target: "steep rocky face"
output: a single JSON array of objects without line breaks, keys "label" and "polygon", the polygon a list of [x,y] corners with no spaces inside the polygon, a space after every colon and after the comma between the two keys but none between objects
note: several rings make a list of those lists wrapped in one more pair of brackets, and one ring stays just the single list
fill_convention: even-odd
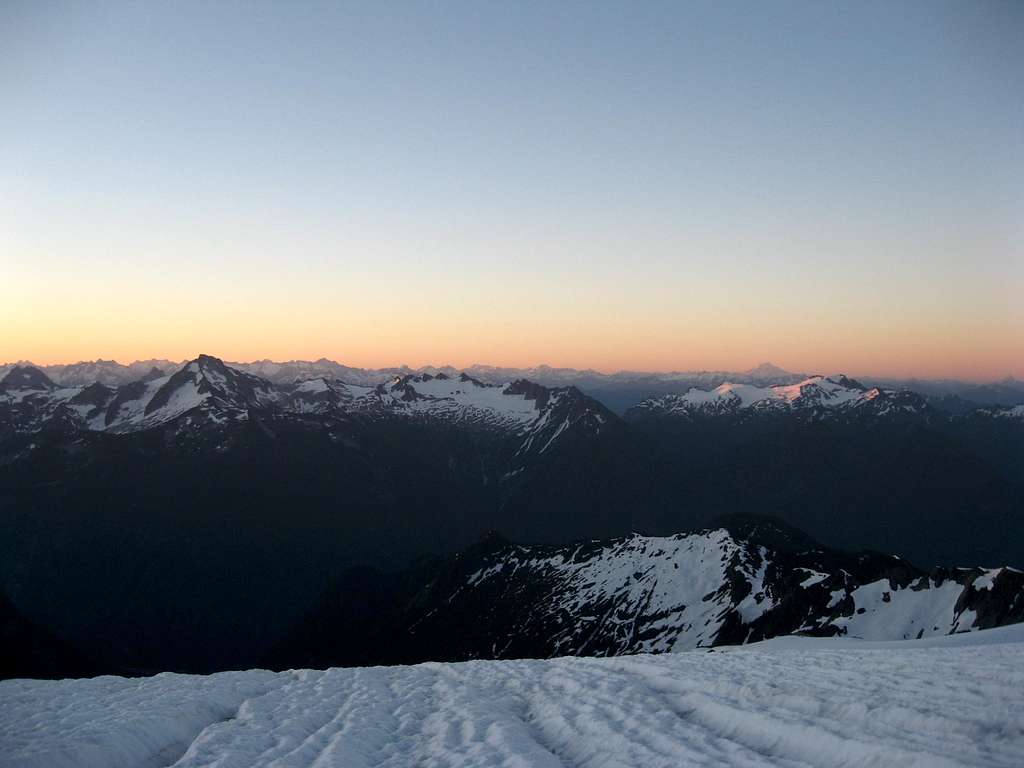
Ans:
[{"label": "steep rocky face", "polygon": [[227,366],[217,358],[201,355],[171,376],[155,393],[145,408],[145,415],[159,414],[159,420],[165,420],[210,401],[225,409],[244,410],[251,408],[267,408],[278,399],[274,389],[268,382]]},{"label": "steep rocky face", "polygon": [[520,546],[493,537],[454,557],[405,574],[384,575],[361,569],[346,575],[317,610],[300,624],[271,660],[278,665],[412,662],[429,659],[511,658],[668,652],[716,645],[739,644],[791,633],[883,640],[918,638],[999,626],[1024,620],[1024,573],[1010,568],[964,568],[923,571],[895,556],[872,553],[850,554],[823,548],[795,530],[771,520],[741,517],[716,528],[664,537],[633,536],[561,547]]},{"label": "steep rocky face", "polygon": [[44,429],[49,421],[65,422],[65,417],[57,412],[61,403],[78,392],[78,390],[61,389],[37,367],[19,365],[10,369],[0,381],[0,439],[7,433],[20,431],[33,432]]},{"label": "steep rocky face", "polygon": [[56,389],[57,385],[41,370],[32,366],[19,366],[13,366],[0,381],[0,392],[9,393],[20,391],[46,391]]}]

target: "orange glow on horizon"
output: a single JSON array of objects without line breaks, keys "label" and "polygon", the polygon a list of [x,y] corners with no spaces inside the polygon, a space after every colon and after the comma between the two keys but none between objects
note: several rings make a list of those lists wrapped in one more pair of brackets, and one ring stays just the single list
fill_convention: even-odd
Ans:
[{"label": "orange glow on horizon", "polygon": [[156,358],[184,361],[204,352],[229,361],[316,359],[323,357],[359,368],[429,365],[527,367],[541,365],[602,371],[744,371],[766,361],[793,372],[994,381],[1010,375],[1024,379],[1024,303],[1019,302],[1017,273],[975,273],[956,282],[948,274],[908,272],[897,281],[879,282],[871,272],[809,282],[766,266],[753,276],[737,275],[728,264],[710,263],[707,274],[665,275],[652,271],[552,268],[542,277],[520,265],[500,274],[472,269],[454,276],[443,270],[405,265],[370,274],[345,271],[340,261],[317,280],[302,272],[282,272],[263,262],[239,274],[227,263],[196,261],[174,272],[96,269],[84,261],[63,273],[41,271],[26,249],[0,286],[0,362],[28,360],[44,365],[102,358],[125,362]]},{"label": "orange glow on horizon", "polygon": [[544,345],[544,350],[533,351],[511,340],[506,346],[494,343],[490,355],[484,347],[473,353],[461,352],[455,344],[409,344],[405,347],[385,341],[376,346],[368,343],[306,345],[275,342],[262,346],[257,342],[220,343],[213,337],[208,341],[139,345],[133,344],[105,345],[84,343],[25,343],[9,349],[6,343],[0,349],[0,364],[25,360],[41,366],[104,359],[127,364],[137,360],[164,359],[176,362],[192,359],[201,354],[209,354],[229,362],[316,360],[324,358],[352,367],[371,369],[398,367],[451,366],[461,370],[476,364],[512,368],[530,368],[545,365],[555,368],[590,369],[606,375],[622,371],[646,372],[745,371],[767,361],[790,372],[933,379],[947,378],[981,382],[998,380],[1010,375],[1024,379],[1024,366],[1007,364],[1006,356],[996,349],[965,349],[955,356],[947,352],[940,358],[926,346],[907,354],[891,348],[845,353],[841,349],[807,346],[801,355],[789,349],[764,348],[748,353],[735,345],[686,342],[668,345],[660,352],[640,343],[633,349],[601,350],[582,344],[574,351],[571,343]]}]

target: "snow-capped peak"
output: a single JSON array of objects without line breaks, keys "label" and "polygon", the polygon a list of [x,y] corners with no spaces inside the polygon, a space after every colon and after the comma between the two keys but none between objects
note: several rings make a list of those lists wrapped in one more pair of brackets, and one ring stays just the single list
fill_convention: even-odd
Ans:
[{"label": "snow-capped peak", "polygon": [[224,364],[220,359],[207,355],[201,355],[168,378],[154,394],[145,407],[145,417],[161,423],[211,401],[225,409],[240,411],[269,406],[277,399],[274,389],[268,382],[255,376],[239,371]]},{"label": "snow-capped peak", "polygon": [[815,409],[844,410],[863,408],[881,415],[896,410],[903,412],[923,412],[927,407],[922,397],[910,392],[869,388],[842,374],[830,376],[811,376],[795,384],[763,387],[752,384],[727,382],[711,390],[692,388],[685,393],[646,400],[637,407],[636,412],[647,413],[703,414],[733,413],[745,410],[780,410]]},{"label": "snow-capped peak", "polygon": [[764,362],[745,372],[750,378],[758,380],[772,380],[781,381],[793,376],[791,372],[785,370],[768,362]]}]

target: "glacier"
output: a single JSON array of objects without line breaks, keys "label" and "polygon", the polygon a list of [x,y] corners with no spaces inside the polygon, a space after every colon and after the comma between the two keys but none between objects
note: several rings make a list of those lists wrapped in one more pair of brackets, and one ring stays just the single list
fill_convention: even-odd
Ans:
[{"label": "glacier", "polygon": [[0,682],[0,764],[7,768],[118,767],[232,768],[325,766],[591,766],[1021,766],[1024,754],[1024,624],[921,640],[875,642],[841,638],[784,637],[744,646],[655,655],[450,663],[272,672],[257,670],[198,676],[166,673],[147,678],[104,677],[59,681],[13,680]]}]

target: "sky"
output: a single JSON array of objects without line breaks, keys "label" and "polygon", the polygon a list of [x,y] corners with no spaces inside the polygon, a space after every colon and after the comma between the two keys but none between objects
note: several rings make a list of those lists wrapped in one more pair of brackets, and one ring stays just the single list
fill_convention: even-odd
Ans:
[{"label": "sky", "polygon": [[1017,2],[506,2],[277,2],[74,3],[4,0],[0,16],[0,361],[26,359],[42,364],[89,359],[189,358],[203,352],[234,360],[331,358],[358,366],[443,364],[550,365],[610,370],[742,370],[766,360],[792,370],[989,379],[1024,374],[1024,4]]}]

